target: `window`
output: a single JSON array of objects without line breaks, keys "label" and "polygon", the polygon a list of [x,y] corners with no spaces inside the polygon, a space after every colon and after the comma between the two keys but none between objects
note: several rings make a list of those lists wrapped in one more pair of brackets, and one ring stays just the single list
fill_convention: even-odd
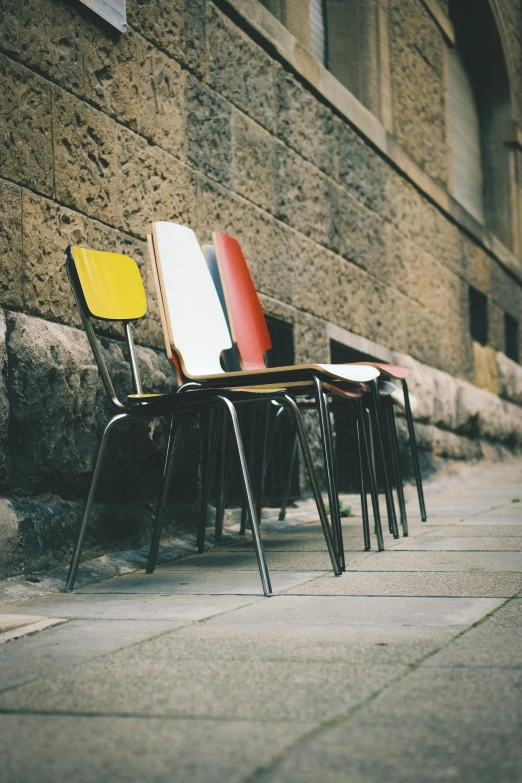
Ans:
[{"label": "window", "polygon": [[261,0],[262,5],[263,5],[280,21],[284,24],[284,0]]},{"label": "window", "polygon": [[474,0],[472,13],[468,4],[458,0],[449,0],[449,14],[455,28],[456,46],[448,51],[449,69],[449,134],[452,156],[453,194],[476,219],[485,224],[509,247],[513,246],[511,207],[511,169],[510,152],[505,143],[505,134],[511,119],[509,79],[502,44],[490,3],[486,0]]},{"label": "window", "polygon": [[469,291],[470,334],[473,340],[483,345],[487,345],[488,333],[488,324],[487,297],[481,292],[470,286]]},{"label": "window", "polygon": [[516,362],[519,362],[519,344],[518,340],[519,322],[509,314],[505,313],[504,317],[505,335],[505,352],[506,356]]},{"label": "window", "polygon": [[326,61],[326,38],[324,5],[323,0],[309,0],[310,47],[310,51],[323,65]]}]

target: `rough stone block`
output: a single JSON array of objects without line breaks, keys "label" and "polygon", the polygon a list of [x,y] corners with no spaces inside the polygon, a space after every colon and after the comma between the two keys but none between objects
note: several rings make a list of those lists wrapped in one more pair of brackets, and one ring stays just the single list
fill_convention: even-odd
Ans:
[{"label": "rough stone block", "polygon": [[53,88],[53,118],[55,161],[55,183],[57,199],[66,205],[78,209],[90,216],[119,227],[122,223],[120,180],[116,124],[105,115],[57,88]]},{"label": "rough stone block", "polygon": [[438,72],[424,59],[424,53],[415,48],[402,44],[400,30],[392,27],[390,33],[390,62],[394,103],[394,132],[397,139],[410,153],[420,166],[429,174],[442,182],[447,182],[447,164],[445,126],[445,86],[442,72]]},{"label": "rough stone block", "polygon": [[18,56],[19,52],[19,4],[18,0],[4,0],[0,7],[0,34],[1,48],[7,53],[13,55]]},{"label": "rough stone block", "polygon": [[398,230],[436,258],[456,274],[465,274],[465,266],[463,258],[460,233],[457,227],[450,221],[435,207],[430,204],[413,186],[402,177],[390,169],[387,173],[388,184],[387,189],[391,223],[395,225]]},{"label": "rough stone block", "polygon": [[116,41],[109,38],[94,24],[85,30],[83,49],[85,62],[85,92],[87,97],[103,111],[178,157],[183,157],[185,149],[184,114],[184,93],[185,77],[179,64],[155,48],[141,36],[130,29]]},{"label": "rough stone block", "polygon": [[399,47],[408,47],[418,51],[435,72],[442,76],[444,65],[444,48],[445,44],[442,32],[424,5],[416,0],[392,0],[388,5],[390,32],[393,37],[392,45]]},{"label": "rough stone block", "polygon": [[298,82],[293,75],[280,68],[277,75],[276,88],[277,124],[277,135],[306,159],[331,176],[336,171],[336,151],[333,114],[330,109],[321,102],[305,87]]},{"label": "rough stone block", "polygon": [[8,366],[6,342],[6,321],[4,312],[0,308],[0,487],[5,486],[8,480],[9,462],[7,450],[7,440],[9,421],[8,371]]},{"label": "rough stone block", "polygon": [[330,236],[331,212],[331,204],[330,181],[320,171],[282,144],[277,144],[276,152],[277,217],[304,234],[311,237],[320,244],[328,245]]},{"label": "rough stone block", "polygon": [[387,165],[381,157],[342,120],[334,118],[335,133],[338,150],[338,177],[341,184],[351,193],[365,203],[368,208],[376,212],[382,216],[386,216],[388,212],[386,185],[386,173]]},{"label": "rough stone block", "polygon": [[275,80],[280,68],[268,54],[239,29],[211,3],[207,3],[206,35],[207,43],[207,82],[213,89],[267,129],[273,132],[276,120]]},{"label": "rough stone block", "polygon": [[362,204],[343,188],[332,183],[330,187],[330,199],[332,216],[329,242],[329,246],[336,252],[371,273],[382,278],[386,279],[386,257],[384,239],[385,224],[382,218]]},{"label": "rough stone block", "polygon": [[211,241],[212,231],[217,230],[234,236],[240,242],[258,291],[284,302],[291,302],[291,291],[292,279],[288,271],[291,264],[289,230],[284,228],[280,223],[244,200],[233,196],[228,191],[202,179],[198,187],[199,198],[198,207],[198,237],[201,243]]},{"label": "rough stone block", "polygon": [[[447,322],[447,330],[454,330],[455,320],[460,318],[464,300],[467,308],[467,290],[461,278],[456,275],[424,249],[406,237],[391,224],[386,224],[385,229],[386,255],[386,266],[380,273],[381,278],[424,306],[444,317]],[[445,339],[442,333],[441,340]]]},{"label": "rough stone block", "polygon": [[119,199],[122,212],[122,224],[123,228],[142,237],[146,236],[147,230],[153,220],[175,221],[190,225],[195,223],[196,190],[194,174],[185,166],[168,153],[158,147],[151,146],[135,134],[123,128],[118,128],[118,137]]},{"label": "rough stone block", "polygon": [[43,321],[21,314],[8,314],[8,350],[10,395],[12,399],[9,436],[12,449],[12,482],[14,487],[26,492],[42,492],[50,487],[62,492],[71,491],[71,485],[77,476],[90,470],[96,435],[96,412],[99,399],[98,373],[85,335],[74,329]]},{"label": "rough stone block", "polygon": [[203,85],[194,76],[188,75],[185,99],[187,131],[187,160],[204,174],[224,184],[229,184],[231,180],[232,152],[231,127],[231,106],[218,95]]},{"label": "rough stone block", "polygon": [[85,23],[78,9],[65,0],[25,0],[20,5],[20,61],[32,69],[36,70],[56,83],[76,93],[83,93],[83,66],[81,44],[82,28]]},{"label": "rough stone block", "polygon": [[299,309],[325,319],[336,321],[337,315],[332,306],[333,274],[336,267],[336,257],[330,252],[300,234],[293,232],[289,234],[290,245],[287,270],[292,274],[292,304]]},{"label": "rough stone block", "polygon": [[53,163],[51,121],[51,96],[50,87],[44,80],[0,54],[0,170],[3,176],[46,195],[53,195]]},{"label": "rough stone block", "polygon": [[503,310],[518,320],[522,309],[522,289],[520,284],[514,284],[513,278],[493,259],[489,259],[491,267],[490,274],[490,283],[491,299]]},{"label": "rough stone block", "polygon": [[197,74],[203,77],[205,70],[205,0],[178,0],[174,3],[166,3],[162,0],[127,0],[127,23],[160,49]]},{"label": "rough stone block", "polygon": [[497,363],[496,360],[496,354],[493,348],[489,345],[485,346],[473,341],[474,369],[474,384],[481,389],[485,389],[495,394],[498,392]]},{"label": "rough stone block", "polygon": [[22,250],[22,217],[21,213],[22,193],[20,188],[7,182],[0,180],[0,201],[2,208],[0,215],[0,295],[2,304],[7,306],[22,307],[22,285],[23,273]]},{"label": "rough stone block", "polygon": [[500,396],[512,402],[522,406],[522,366],[505,356],[504,352],[497,352],[496,356],[498,379],[498,392]]},{"label": "rough stone block", "polygon": [[274,213],[276,201],[274,167],[275,169],[275,144],[272,136],[253,122],[238,112],[234,111],[232,122],[233,156],[233,188],[238,193],[269,212]]},{"label": "rough stone block", "polygon": [[492,263],[490,258],[483,249],[466,237],[462,236],[463,267],[466,278],[472,286],[485,293],[489,293],[491,286],[491,277]]}]

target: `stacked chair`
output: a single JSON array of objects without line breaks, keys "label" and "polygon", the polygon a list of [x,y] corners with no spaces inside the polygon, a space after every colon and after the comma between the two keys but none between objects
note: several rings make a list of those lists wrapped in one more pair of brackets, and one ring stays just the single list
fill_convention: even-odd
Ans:
[{"label": "stacked chair", "polygon": [[[333,441],[327,399],[334,397],[352,405],[356,413],[365,549],[371,545],[364,479],[365,465],[369,475],[375,527],[379,549],[384,549],[371,438],[365,414],[365,405],[373,412],[377,444],[383,457],[386,498],[390,530],[398,536],[393,497],[387,471],[381,430],[378,381],[382,376],[400,378],[402,369],[380,364],[312,364],[266,368],[264,354],[271,346],[264,316],[244,257],[237,241],[220,233],[213,236],[216,253],[207,263],[193,230],[177,224],[157,221],[148,237],[148,249],[155,279],[167,354],[179,383],[175,394],[152,394],[143,392],[130,324],[146,314],[146,297],[137,264],[128,256],[72,246],[67,249],[67,269],[83,324],[114,414],[106,426],[98,450],[92,480],[65,588],[72,591],[110,432],[117,423],[138,418],[168,416],[171,423],[163,476],[163,485],[157,508],[146,573],[152,573],[155,567],[181,423],[189,416],[200,414],[211,421],[220,410],[223,416],[223,455],[234,437],[245,498],[264,595],[271,595],[271,586],[259,531],[260,489],[256,504],[235,405],[276,405],[278,411],[288,411],[294,422],[297,440],[301,447],[333,569],[336,575],[346,568],[333,460]],[[121,399],[117,396],[93,328],[92,319],[123,322],[134,392]],[[331,526],[322,499],[299,411],[304,404],[318,409],[330,504]],[[197,542],[199,551],[203,549],[213,458],[216,452],[219,427],[209,427],[207,470],[203,470],[202,503]],[[406,384],[403,379],[406,413],[411,417]],[[220,516],[224,509],[224,489],[221,481]],[[398,471],[398,459],[392,448],[392,460]]]}]

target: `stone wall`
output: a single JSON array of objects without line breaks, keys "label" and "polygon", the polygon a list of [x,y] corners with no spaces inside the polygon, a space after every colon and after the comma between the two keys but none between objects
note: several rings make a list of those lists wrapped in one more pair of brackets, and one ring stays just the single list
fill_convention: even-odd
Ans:
[{"label": "stone wall", "polygon": [[[121,36],[75,0],[4,0],[0,8],[0,303],[5,312],[0,341],[0,489],[6,497],[4,528],[12,532],[15,516],[22,532],[6,550],[10,569],[30,568],[65,557],[92,462],[92,455],[105,412],[92,358],[82,333],[64,269],[65,247],[73,242],[131,254],[141,267],[149,299],[149,314],[137,325],[136,336],[151,388],[171,387],[173,378],[161,351],[163,343],[151,277],[146,264],[145,231],[151,220],[176,220],[194,227],[202,244],[217,229],[234,234],[242,242],[266,311],[293,324],[297,361],[329,359],[329,322],[409,357],[419,374],[437,371],[460,380],[486,401],[476,383],[521,405],[519,367],[496,375],[486,369],[503,365],[503,311],[521,317],[520,282],[371,146],[328,102],[322,99],[233,14],[224,0],[127,0],[129,30]],[[432,177],[445,186],[448,154],[444,120],[443,35],[421,0],[389,1],[388,8],[395,141]],[[91,548],[146,538],[155,472],[160,462],[163,428],[145,428],[133,438],[135,453],[118,437],[103,500],[109,504],[90,541]],[[487,293],[490,303],[490,346],[476,348],[468,335],[468,283]],[[478,429],[472,436],[516,448],[522,437],[509,435],[511,412],[516,419],[520,409],[513,406],[502,420],[504,429]],[[438,430],[421,440],[428,451],[444,431],[466,444],[472,435],[450,419],[445,426],[434,416],[422,421]],[[517,64],[521,61],[518,2],[501,1]],[[113,369],[121,375],[124,355],[116,332],[104,330]],[[187,503],[195,500],[198,481],[183,478]],[[197,476],[197,438],[187,436],[195,455],[186,465]],[[101,523],[109,514],[120,518],[109,529]],[[132,503],[121,504],[130,487]]]}]

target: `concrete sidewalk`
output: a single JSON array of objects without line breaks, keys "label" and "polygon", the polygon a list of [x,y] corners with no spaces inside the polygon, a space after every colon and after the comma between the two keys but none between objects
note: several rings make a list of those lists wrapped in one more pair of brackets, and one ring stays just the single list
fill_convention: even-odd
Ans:
[{"label": "concrete sidewalk", "polygon": [[59,593],[6,605],[0,611],[0,626],[15,637],[26,624],[61,622],[0,646],[0,777],[3,783],[166,781],[177,783],[362,783],[454,781],[469,783],[509,783],[522,780],[522,474],[522,472],[522,464],[473,468],[463,475],[436,481],[427,487],[428,524],[420,524],[414,493],[409,489],[410,538],[394,541],[387,535],[385,552],[363,553],[360,517],[344,520],[348,572],[338,579],[331,574],[319,526],[312,518],[285,528],[267,522],[263,533],[275,597],[263,599],[251,540],[160,566],[153,576],[137,573],[105,580],[68,595]]}]

